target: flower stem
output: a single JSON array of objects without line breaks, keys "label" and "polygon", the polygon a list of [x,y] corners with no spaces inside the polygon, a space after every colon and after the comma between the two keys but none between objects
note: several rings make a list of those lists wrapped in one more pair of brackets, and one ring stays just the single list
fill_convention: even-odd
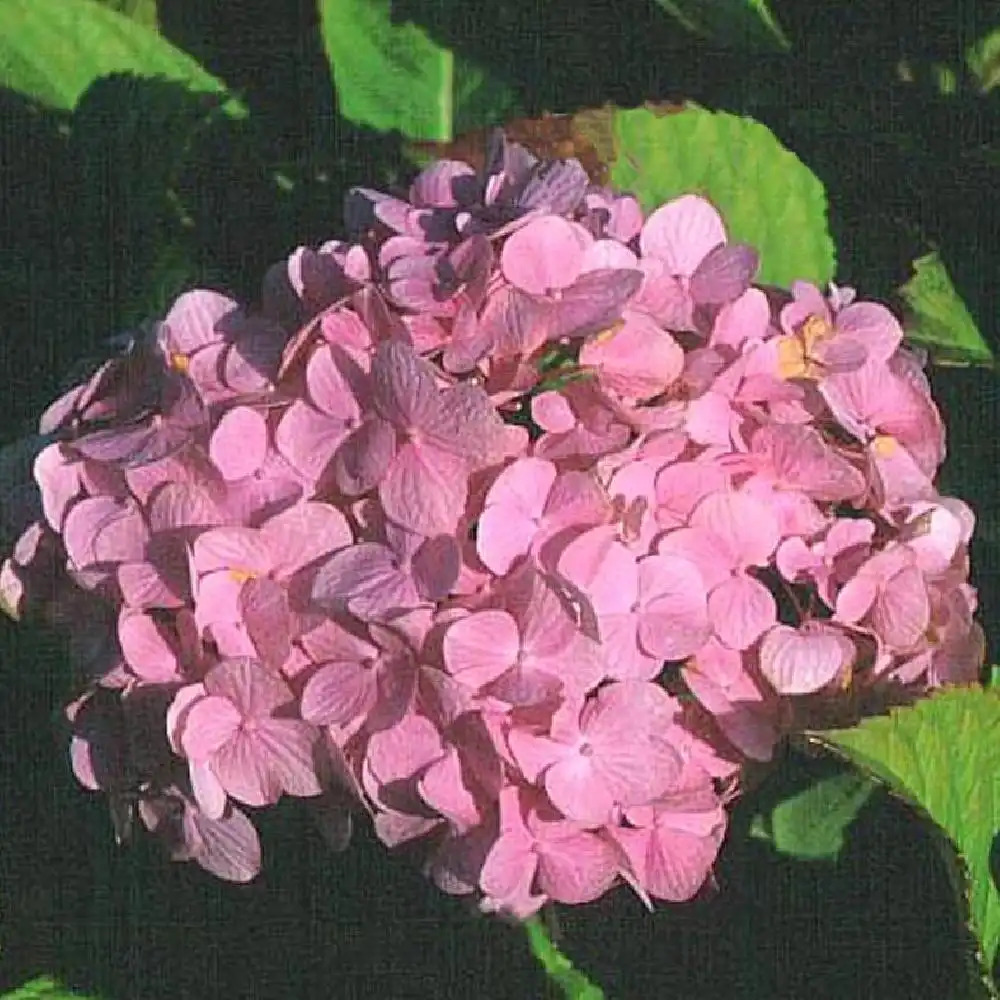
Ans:
[{"label": "flower stem", "polygon": [[605,995],[601,988],[590,981],[585,974],[575,968],[570,960],[556,947],[543,920],[534,915],[524,923],[530,949],[549,977],[561,990],[566,1000],[605,1000]]}]

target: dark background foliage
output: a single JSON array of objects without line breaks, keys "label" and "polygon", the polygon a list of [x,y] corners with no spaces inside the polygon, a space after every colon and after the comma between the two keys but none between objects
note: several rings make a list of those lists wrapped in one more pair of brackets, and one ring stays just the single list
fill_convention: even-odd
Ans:
[{"label": "dark background foliage", "polygon": [[[312,2],[160,0],[160,30],[246,98],[251,117],[234,122],[173,84],[117,78],[95,84],[71,119],[0,92],[0,366],[8,379],[0,403],[2,440],[23,436],[75,361],[100,354],[105,337],[162,308],[180,289],[199,282],[253,298],[265,267],[301,243],[315,243],[339,233],[342,193],[351,183],[393,184],[406,178],[402,145],[340,119]],[[532,997],[547,990],[519,933],[436,893],[406,860],[390,862],[364,830],[345,855],[331,855],[294,804],[263,820],[266,873],[251,887],[222,886],[191,866],[168,865],[147,840],[117,850],[102,802],[78,790],[69,773],[58,712],[70,689],[57,639],[0,621],[0,666],[4,681],[0,725],[0,978],[6,987],[44,970],[110,998]],[[1000,99],[965,88],[948,97],[933,88],[928,67],[937,62],[959,65],[965,47],[1000,20],[997,4],[928,0],[913,4],[771,4],[795,44],[791,56],[739,55],[683,36],[654,4],[615,0],[396,0],[393,14],[422,24],[435,39],[473,57],[515,86],[527,113],[566,112],[601,104],[686,99],[759,118],[816,172],[827,187],[841,279],[873,297],[890,297],[918,254],[937,246],[987,339],[998,345]],[[738,808],[714,889],[692,904],[648,915],[624,889],[595,905],[561,912],[566,950],[617,998],[961,997],[961,933],[938,848],[918,818],[882,794],[859,815],[838,862],[795,862],[744,836],[748,810]],[[973,549],[974,577],[987,610],[1000,607],[996,381],[993,373],[941,368],[933,380],[951,432],[944,487],[971,500],[983,525]],[[830,764],[789,755],[774,786],[787,789]],[[995,612],[985,618],[995,659]],[[911,83],[900,80],[900,60],[913,67]]]}]

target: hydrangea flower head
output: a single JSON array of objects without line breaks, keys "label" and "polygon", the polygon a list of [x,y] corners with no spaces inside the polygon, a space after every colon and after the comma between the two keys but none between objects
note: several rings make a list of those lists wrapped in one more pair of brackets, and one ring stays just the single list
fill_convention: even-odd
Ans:
[{"label": "hydrangea flower head", "polygon": [[125,804],[176,860],[192,860],[225,880],[248,881],[263,863],[250,810],[301,799],[338,849],[362,816],[387,847],[424,845],[428,873],[445,892],[473,895],[484,910],[526,917],[549,901],[580,904],[626,884],[646,903],[691,899],[709,879],[744,762],[768,760],[784,734],[977,677],[984,649],[967,568],[973,514],[934,486],[945,435],[925,377],[888,308],[799,280],[786,294],[755,286],[757,251],[731,240],[719,211],[702,195],[681,195],[644,216],[635,198],[590,185],[579,162],[545,162],[496,133],[483,171],[451,159],[428,166],[405,192],[353,191],[347,238],[298,249],[268,271],[258,312],[209,289],[185,292],[162,319],[46,410],[34,473],[40,504],[0,571],[0,590],[11,610],[91,623],[73,637],[89,686],[69,708],[73,770],[83,785]]}]

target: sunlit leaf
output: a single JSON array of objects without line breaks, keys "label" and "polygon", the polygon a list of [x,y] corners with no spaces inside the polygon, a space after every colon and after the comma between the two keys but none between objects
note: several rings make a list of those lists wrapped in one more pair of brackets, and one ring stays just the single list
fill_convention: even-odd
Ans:
[{"label": "sunlit leaf", "polygon": [[687,30],[716,44],[743,50],[788,50],[792,46],[765,0],[656,0],[654,1]]},{"label": "sunlit leaf", "polygon": [[35,979],[13,990],[0,995],[0,1000],[97,1000],[94,996],[73,992],[52,978],[46,976]]},{"label": "sunlit leaf", "polygon": [[856,765],[887,782],[891,788],[923,810],[944,831],[956,847],[968,874],[968,903],[972,928],[979,942],[986,969],[991,969],[1000,943],[1000,897],[995,880],[1000,828],[1000,692],[970,686],[945,690],[911,706],[893,709],[888,716],[868,718],[853,729],[828,731],[817,735],[821,741],[839,750]]},{"label": "sunlit leaf", "polygon": [[462,56],[438,44],[418,24],[393,21],[391,0],[318,0],[325,48],[333,71],[340,113],[350,121],[384,131],[397,130],[408,138],[446,142],[462,131],[488,124],[497,124],[516,113],[516,97],[511,89]]},{"label": "sunlit leaf", "polygon": [[966,62],[970,70],[975,76],[980,88],[984,92],[991,90],[1000,83],[1000,26],[988,33],[968,49],[966,53]]},{"label": "sunlit leaf", "polygon": [[230,115],[243,116],[247,112],[240,102],[228,95],[224,85],[190,57],[144,25],[93,0],[0,0],[0,85],[54,108],[72,109],[95,79],[116,73],[132,73],[147,77],[161,77],[183,84],[190,92],[218,95]]},{"label": "sunlit leaf", "polygon": [[136,22],[154,30],[158,28],[158,19],[157,0],[99,0],[103,5],[124,15]]},{"label": "sunlit leaf", "polygon": [[[758,281],[786,286],[796,279],[807,279],[822,285],[833,279],[835,267],[834,246],[827,227],[825,190],[816,176],[765,127],[749,119],[694,107],[663,113],[657,108],[644,107],[631,110],[609,109],[610,147],[606,152],[609,182],[617,189],[633,191],[648,211],[671,198],[690,192],[702,193],[716,205],[725,220],[731,240],[751,243],[760,251],[761,265]],[[593,130],[599,124],[593,117],[587,125]]]},{"label": "sunlit leaf", "polygon": [[937,252],[933,252],[913,261],[913,277],[898,290],[909,310],[910,314],[905,325],[908,338],[914,343],[927,349],[932,361],[945,364],[993,366],[994,356],[962,299],[956,290],[945,266]]}]

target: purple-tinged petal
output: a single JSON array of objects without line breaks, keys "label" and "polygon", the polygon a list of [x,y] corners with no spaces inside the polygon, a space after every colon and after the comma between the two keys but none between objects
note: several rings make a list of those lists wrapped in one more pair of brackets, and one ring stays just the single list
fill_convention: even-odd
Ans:
[{"label": "purple-tinged petal", "polygon": [[746,292],[758,268],[759,260],[757,252],[750,246],[743,244],[728,244],[712,249],[698,266],[691,278],[690,292],[696,304],[715,305],[733,302]]}]

